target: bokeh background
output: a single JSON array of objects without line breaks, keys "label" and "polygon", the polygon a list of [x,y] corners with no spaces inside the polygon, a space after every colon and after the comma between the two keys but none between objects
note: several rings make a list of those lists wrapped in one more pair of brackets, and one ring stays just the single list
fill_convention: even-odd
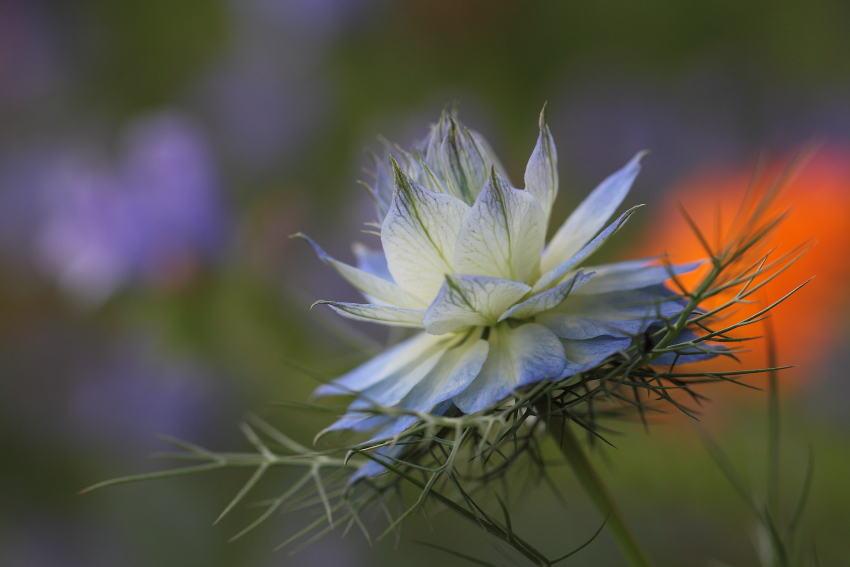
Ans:
[{"label": "bokeh background", "polygon": [[[769,292],[775,298],[814,274],[817,278],[775,315],[780,363],[799,365],[783,375],[783,495],[788,509],[801,488],[808,446],[816,453],[815,481],[804,528],[826,566],[850,562],[850,423],[848,258],[850,234],[850,4],[826,0],[786,1],[513,2],[494,0],[0,0],[0,564],[12,567],[86,566],[461,565],[465,563],[415,543],[421,539],[508,564],[483,534],[447,515],[411,522],[397,544],[385,540],[370,548],[359,534],[334,535],[294,556],[271,550],[306,517],[281,515],[232,545],[225,542],[254,516],[242,508],[216,527],[209,526],[246,478],[241,470],[117,487],[79,496],[76,491],[102,479],[160,468],[146,456],[165,447],[154,436],[168,433],[219,450],[249,450],[236,425],[254,409],[301,440],[308,440],[327,418],[263,405],[274,399],[305,400],[316,382],[293,368],[293,361],[332,377],[393,338],[307,307],[316,299],[355,300],[356,294],[290,233],[307,231],[338,258],[351,261],[350,241],[374,238],[359,232],[373,214],[367,194],[356,183],[378,133],[407,146],[421,137],[447,101],[461,100],[461,118],[488,137],[517,181],[537,136],[537,115],[545,100],[559,152],[562,186],[555,224],[599,181],[643,148],[652,149],[628,202],[648,203],[599,260],[669,252],[679,261],[700,257],[701,251],[676,210],[679,202],[710,227],[717,209],[732,212],[760,155],[772,175],[807,143],[818,147],[782,197],[794,212],[777,239],[787,245],[814,238],[816,247]],[[648,436],[638,425],[617,424],[616,446],[597,458],[639,536],[660,566],[757,565],[754,519],[708,458],[686,418],[657,418]],[[765,486],[766,395],[726,385],[708,388],[704,420],[759,493]],[[552,474],[567,499],[563,506],[543,487],[531,487],[516,499],[516,528],[553,555],[582,543],[601,522],[567,470],[555,467]],[[605,534],[565,565],[625,565]],[[290,479],[284,472],[261,485],[257,494],[270,494]],[[764,365],[763,345],[756,342],[743,364]]]}]

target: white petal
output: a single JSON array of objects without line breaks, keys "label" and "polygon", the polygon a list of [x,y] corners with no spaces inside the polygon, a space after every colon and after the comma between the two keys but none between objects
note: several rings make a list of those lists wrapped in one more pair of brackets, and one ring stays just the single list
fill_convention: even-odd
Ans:
[{"label": "white petal", "polygon": [[648,152],[640,152],[624,167],[604,180],[573,212],[555,234],[544,253],[542,260],[542,271],[548,271],[558,264],[568,260],[574,255],[602,228],[624,199],[640,169],[640,159]]},{"label": "white petal", "polygon": [[487,162],[501,175],[510,183],[508,175],[506,171],[490,145],[482,135],[474,130],[470,129],[470,133],[478,146],[481,153],[486,156]]},{"label": "white petal", "polygon": [[330,256],[310,238],[305,235],[299,233],[293,236],[301,238],[310,243],[319,258],[334,269],[344,278],[362,293],[384,304],[402,307],[425,307],[427,303],[413,295],[409,294],[394,283],[362,270],[336,260]]},{"label": "white petal", "polygon": [[507,309],[522,298],[531,289],[528,285],[514,281],[480,276],[458,275],[448,275],[437,297],[425,312],[424,322],[427,332],[438,335],[469,326],[488,326],[496,323],[500,315]]},{"label": "white petal", "polygon": [[525,174],[525,189],[537,199],[545,215],[547,223],[551,212],[552,205],[556,198],[558,191],[557,153],[554,142],[545,120],[545,106],[540,115],[540,132],[536,146],[528,162]]},{"label": "white petal", "polygon": [[408,370],[417,366],[434,354],[445,350],[455,337],[451,336],[435,336],[423,332],[392,347],[330,383],[319,387],[314,393],[315,396],[336,395],[345,395],[362,391],[387,378],[402,375]]},{"label": "white petal", "polygon": [[591,272],[586,274],[579,271],[567,280],[551,289],[536,295],[521,303],[514,306],[500,316],[499,321],[509,318],[520,319],[527,319],[537,314],[554,308],[561,304],[571,293],[575,293],[590,280],[595,273]]},{"label": "white petal", "polygon": [[423,328],[422,320],[425,313],[424,309],[412,309],[386,306],[326,301],[318,301],[313,305],[322,304],[327,304],[339,314],[352,319],[369,322],[379,323],[392,326]]},{"label": "white petal", "polygon": [[661,265],[652,262],[651,258],[610,264],[586,269],[596,271],[596,275],[591,283],[584,287],[579,294],[594,294],[637,289],[660,284],[671,278],[671,274],[678,275],[690,272],[703,265],[705,261],[700,261],[683,264]]},{"label": "white petal", "polygon": [[454,249],[458,234],[469,209],[466,204],[449,195],[429,191],[414,182],[395,166],[396,188],[392,204],[382,226],[382,245],[387,257],[389,270],[395,280],[403,289],[429,303],[437,293],[444,280],[445,274],[454,273],[453,262]]},{"label": "white petal", "polygon": [[372,160],[375,168],[374,173],[375,179],[372,185],[361,181],[361,185],[365,186],[375,202],[379,222],[383,220],[391,203],[392,197],[392,181],[387,168],[387,160],[380,158],[371,152],[367,152],[369,156]]},{"label": "white petal", "polygon": [[490,168],[492,164],[488,163],[487,155],[477,143],[472,134],[467,128],[450,116],[448,130],[441,144],[440,155],[441,172],[445,178],[449,189],[456,196],[469,203],[473,202],[487,180]]},{"label": "white petal", "polygon": [[427,189],[434,192],[441,193],[451,194],[446,186],[435,173],[432,168],[419,157],[419,165],[422,171],[422,180],[421,184]]},{"label": "white petal", "polygon": [[595,238],[569,259],[555,266],[543,274],[534,285],[533,289],[533,293],[538,293],[555,284],[566,274],[578,265],[606,242],[628,219],[640,206],[636,206],[623,213],[620,217],[607,227]]},{"label": "white petal", "polygon": [[513,329],[505,322],[491,328],[489,339],[490,347],[488,358],[478,375],[465,390],[453,398],[456,405],[466,413],[473,413],[491,407],[519,387],[559,376],[567,362],[561,342],[552,332],[540,325],[531,323]]},{"label": "white petal", "polygon": [[536,199],[530,193],[513,188],[496,172],[492,170],[490,179],[477,198],[462,227],[457,242],[454,265],[458,273],[493,277],[525,282],[537,271],[545,234],[545,216]]}]

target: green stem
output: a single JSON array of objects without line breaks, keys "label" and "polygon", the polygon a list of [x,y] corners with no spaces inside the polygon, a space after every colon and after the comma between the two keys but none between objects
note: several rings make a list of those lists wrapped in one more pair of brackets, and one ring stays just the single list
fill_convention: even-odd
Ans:
[{"label": "green stem", "polygon": [[[768,506],[772,514],[777,514],[779,495],[779,473],[780,443],[781,424],[780,417],[778,371],[773,370],[769,372],[768,401],[768,424],[769,430],[768,463],[769,467],[768,486]],[[764,322],[769,368],[774,368],[777,361],[774,329],[769,317]]]},{"label": "green stem", "polygon": [[568,420],[563,417],[549,415],[549,432],[557,442],[563,455],[572,468],[584,488],[601,514],[608,516],[607,527],[619,544],[623,553],[634,567],[652,567],[651,563],[632,532],[612,495],[602,480],[582,447]]}]

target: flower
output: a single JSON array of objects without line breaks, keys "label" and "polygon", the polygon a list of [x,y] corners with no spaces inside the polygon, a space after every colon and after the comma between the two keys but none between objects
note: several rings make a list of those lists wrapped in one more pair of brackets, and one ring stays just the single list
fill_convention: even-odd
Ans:
[{"label": "flower", "polygon": [[[396,435],[417,421],[414,412],[442,413],[453,405],[467,414],[489,409],[519,388],[546,380],[562,380],[596,366],[632,345],[645,332],[682,312],[683,302],[663,284],[672,274],[694,270],[700,262],[670,267],[649,258],[580,269],[580,265],[626,222],[638,207],[633,207],[605,226],[626,196],[639,170],[643,151],[599,185],[569,217],[544,247],[551,209],[558,192],[557,156],[554,141],[546,124],[544,110],[540,117],[540,135],[525,172],[525,189],[513,188],[485,139],[462,125],[454,115],[444,112],[424,143],[410,153],[393,147],[388,163],[379,161],[374,185],[370,187],[379,212],[382,252],[356,243],[357,268],[333,259],[307,236],[319,257],[364,294],[367,304],[320,301],[346,317],[394,326],[411,327],[424,330],[315,391],[318,396],[357,393],[348,413],[329,429],[371,430]],[[368,413],[376,407],[397,407],[401,417]]]},{"label": "flower", "polygon": [[90,306],[100,305],[125,285],[141,280],[165,287],[174,287],[191,280],[201,264],[214,258],[223,244],[227,222],[218,176],[206,135],[194,120],[178,111],[164,110],[137,119],[126,129],[124,145],[115,164],[85,159],[79,148],[62,145],[54,154],[35,154],[21,172],[3,183],[9,185],[9,192],[35,201],[35,221],[32,225],[35,256],[44,272],[57,279],[61,287],[75,299]]}]

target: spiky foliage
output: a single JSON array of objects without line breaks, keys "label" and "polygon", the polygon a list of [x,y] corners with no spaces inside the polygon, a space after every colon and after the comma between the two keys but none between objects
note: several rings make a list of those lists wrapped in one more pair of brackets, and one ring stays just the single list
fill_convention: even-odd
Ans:
[{"label": "spiky foliage", "polygon": [[[758,373],[776,373],[781,367],[705,372],[680,372],[676,363],[680,356],[703,353],[731,358],[756,336],[746,330],[765,320],[772,310],[804,285],[797,286],[750,315],[740,316],[740,307],[750,303],[807,249],[803,244],[779,256],[770,246],[770,235],[786,215],[775,210],[773,202],[785,179],[781,178],[764,192],[749,191],[728,233],[712,247],[696,224],[690,223],[710,259],[702,277],[689,289],[669,270],[674,289],[663,301],[681,302],[686,306],[671,317],[658,317],[663,323],[632,339],[631,347],[610,357],[595,368],[559,382],[544,382],[519,390],[495,406],[468,416],[454,409],[440,416],[375,405],[361,411],[365,417],[414,415],[417,423],[396,436],[356,443],[339,443],[321,451],[302,446],[254,415],[242,429],[257,451],[253,453],[216,453],[183,441],[164,439],[186,451],[162,457],[201,462],[194,466],[106,481],[90,488],[224,468],[247,467],[255,469],[245,486],[225,508],[222,517],[240,503],[268,470],[274,467],[303,468],[304,475],[275,498],[258,503],[265,511],[235,537],[239,538],[278,511],[295,511],[318,507],[323,512],[282,544],[297,550],[338,528],[346,532],[356,528],[371,542],[375,522],[365,514],[377,510],[387,521],[378,538],[399,533],[404,520],[419,511],[435,512],[429,504],[458,514],[537,565],[554,565],[579,549],[550,559],[515,532],[509,512],[511,477],[524,469],[534,481],[548,482],[547,466],[540,447],[548,432],[562,443],[565,455],[582,449],[577,443],[569,449],[563,446],[571,422],[585,431],[591,441],[606,442],[606,422],[615,419],[646,419],[648,414],[677,409],[693,417],[705,398],[699,389],[704,383],[723,382],[754,388],[746,380]],[[609,511],[607,521],[611,530],[627,529],[615,509]],[[713,454],[732,480],[735,475],[720,451],[709,442]],[[765,526],[774,526],[768,509],[756,509]],[[314,410],[337,413],[345,410],[315,405]],[[453,552],[457,556],[485,565],[484,561]],[[643,565],[639,549],[631,560]],[[586,489],[593,491],[592,471]],[[700,308],[711,300],[713,308]]]}]

